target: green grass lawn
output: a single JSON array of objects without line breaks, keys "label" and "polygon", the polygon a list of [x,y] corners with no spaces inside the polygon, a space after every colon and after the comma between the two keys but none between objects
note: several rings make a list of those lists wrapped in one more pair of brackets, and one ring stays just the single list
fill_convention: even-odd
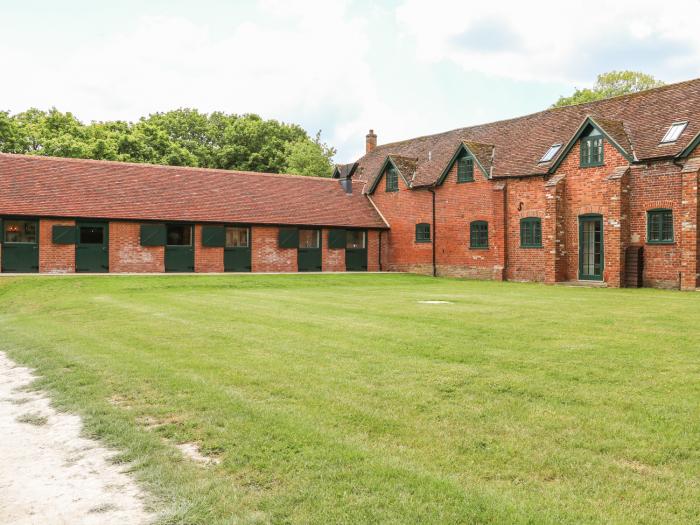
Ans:
[{"label": "green grass lawn", "polygon": [[[167,510],[163,523],[202,524],[257,523],[699,523],[700,503],[700,294],[646,290],[586,289],[525,284],[463,281],[403,275],[277,275],[273,276],[37,277],[0,279],[0,348],[17,361],[35,368],[42,377],[37,384],[51,393],[58,406],[84,416],[88,433],[123,451],[118,460],[133,463],[133,473]],[[184,459],[174,445],[193,442],[220,463],[206,467]],[[445,300],[452,304],[419,304],[420,300]]]}]

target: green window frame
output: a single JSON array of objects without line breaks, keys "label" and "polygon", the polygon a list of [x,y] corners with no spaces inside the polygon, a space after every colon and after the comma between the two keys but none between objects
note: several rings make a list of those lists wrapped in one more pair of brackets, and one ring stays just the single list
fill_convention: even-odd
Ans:
[{"label": "green window frame", "polygon": [[673,212],[669,209],[656,209],[647,211],[647,243],[652,244],[674,244],[674,235]]},{"label": "green window frame", "polygon": [[470,156],[466,155],[458,159],[457,164],[457,183],[474,182],[474,159]]},{"label": "green window frame", "polygon": [[542,242],[541,219],[537,217],[527,217],[520,220],[520,232],[521,248],[542,248]]},{"label": "green window frame", "polygon": [[389,166],[386,170],[385,174],[386,184],[386,192],[394,192],[399,190],[398,182],[398,173],[395,167]]},{"label": "green window frame", "polygon": [[488,222],[484,221],[474,221],[470,223],[470,248],[475,249],[487,249],[489,245],[488,242]]},{"label": "green window frame", "polygon": [[431,243],[431,229],[429,223],[420,223],[416,224],[415,233],[415,243]]},{"label": "green window frame", "polygon": [[591,167],[602,166],[604,163],[604,140],[603,136],[599,134],[595,134],[587,137],[583,137],[580,142],[580,167]]}]

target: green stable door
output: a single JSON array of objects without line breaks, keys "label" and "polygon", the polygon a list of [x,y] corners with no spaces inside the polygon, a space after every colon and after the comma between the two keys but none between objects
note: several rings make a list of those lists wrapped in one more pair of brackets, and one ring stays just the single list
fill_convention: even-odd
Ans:
[{"label": "green stable door", "polygon": [[3,272],[14,273],[35,273],[39,271],[39,232],[37,220],[14,219],[3,219],[2,224],[2,255],[1,264]]},{"label": "green stable door", "polygon": [[298,234],[298,272],[322,272],[321,231],[318,229],[299,229]]},{"label": "green stable door", "polygon": [[604,261],[603,218],[599,215],[588,215],[579,217],[579,280],[603,280]]},{"label": "green stable door", "polygon": [[104,222],[77,222],[76,227],[76,272],[95,273],[104,273],[109,271],[109,246],[108,223]]},{"label": "green stable door", "polygon": [[224,272],[251,272],[252,266],[251,243],[251,231],[249,227],[245,226],[226,226],[225,231],[224,258]]},{"label": "green stable door", "polygon": [[346,267],[346,271],[358,272],[367,271],[367,232],[364,230],[347,230],[346,235],[345,257]]},{"label": "green stable door", "polygon": [[193,229],[192,225],[173,224],[166,224],[166,231],[165,260],[165,272],[195,272],[195,267]]}]

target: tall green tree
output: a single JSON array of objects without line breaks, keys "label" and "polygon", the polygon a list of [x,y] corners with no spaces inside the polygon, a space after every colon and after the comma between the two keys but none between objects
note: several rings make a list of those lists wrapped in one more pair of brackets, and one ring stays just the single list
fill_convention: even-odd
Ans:
[{"label": "tall green tree", "polygon": [[640,72],[630,71],[612,71],[598,75],[596,84],[591,88],[576,89],[573,95],[566,97],[562,95],[552,107],[558,107],[585,103],[638,92],[665,85],[665,83],[656,79],[651,75]]},{"label": "tall green tree", "polygon": [[69,113],[63,113],[54,108],[44,111],[33,108],[13,116],[6,112],[0,112],[0,151],[41,155],[111,160],[277,173],[288,172],[313,176],[330,176],[332,169],[332,160],[336,150],[321,142],[320,133],[313,139],[299,125],[264,119],[254,114],[237,115],[218,112],[208,114],[187,108],[152,114],[133,123],[121,121],[95,122],[85,125]]}]

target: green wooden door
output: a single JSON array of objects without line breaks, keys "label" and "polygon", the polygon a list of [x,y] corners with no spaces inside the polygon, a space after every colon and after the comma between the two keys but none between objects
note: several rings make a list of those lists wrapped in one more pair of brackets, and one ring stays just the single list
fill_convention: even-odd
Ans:
[{"label": "green wooden door", "polygon": [[77,232],[76,253],[76,272],[103,273],[109,271],[109,254],[108,223],[104,222],[78,222],[76,225]]},{"label": "green wooden door", "polygon": [[603,223],[602,216],[598,215],[588,215],[579,217],[579,280],[603,280],[604,260]]},{"label": "green wooden door", "polygon": [[251,229],[247,226],[226,226],[225,231],[224,258],[224,270],[227,272],[250,272],[252,268],[251,241]]},{"label": "green wooden door", "polygon": [[299,235],[298,258],[298,272],[321,272],[322,270],[321,235],[320,229],[299,229]]},{"label": "green wooden door", "polygon": [[195,272],[195,266],[193,228],[191,225],[172,224],[166,224],[166,231],[165,262],[165,272]]},{"label": "green wooden door", "polygon": [[347,230],[346,235],[345,260],[346,264],[346,271],[367,271],[367,232],[363,230]]},{"label": "green wooden door", "polygon": [[3,219],[2,224],[2,257],[1,264],[3,272],[16,273],[35,273],[39,271],[39,232],[37,220],[11,219]]}]

